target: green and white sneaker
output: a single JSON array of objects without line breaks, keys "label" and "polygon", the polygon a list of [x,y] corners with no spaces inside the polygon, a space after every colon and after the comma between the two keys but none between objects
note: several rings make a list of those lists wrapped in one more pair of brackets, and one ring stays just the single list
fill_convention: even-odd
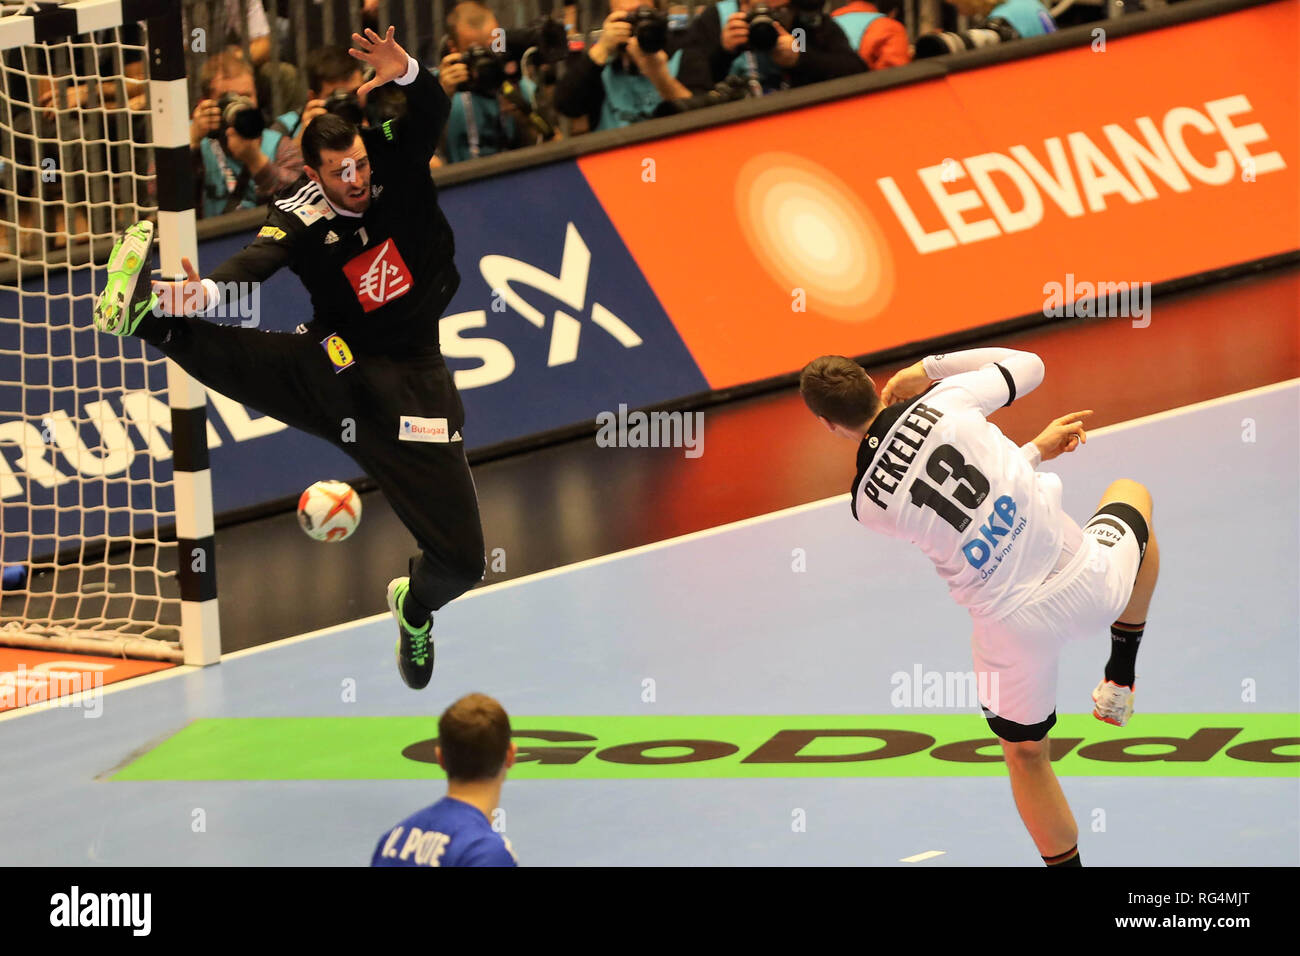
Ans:
[{"label": "green and white sneaker", "polygon": [[417,632],[406,622],[402,613],[402,607],[409,588],[409,577],[402,577],[390,581],[387,590],[388,608],[399,624],[399,637],[396,647],[396,653],[399,671],[403,680],[410,688],[419,690],[427,686],[432,674],[434,662],[434,647],[432,637],[432,618]]},{"label": "green and white sneaker", "polygon": [[143,316],[152,310],[158,300],[152,289],[149,270],[154,231],[153,222],[140,221],[127,228],[115,245],[107,263],[108,281],[97,301],[94,312],[94,324],[99,331],[119,336],[133,334]]}]

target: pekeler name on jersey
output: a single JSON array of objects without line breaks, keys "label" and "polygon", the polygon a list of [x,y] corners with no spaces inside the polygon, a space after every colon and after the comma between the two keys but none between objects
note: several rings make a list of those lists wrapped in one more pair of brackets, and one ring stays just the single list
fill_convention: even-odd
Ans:
[{"label": "pekeler name on jersey", "polygon": [[863,488],[863,493],[883,510],[888,508],[888,497],[897,490],[911,463],[935,424],[943,417],[943,412],[918,402],[898,424],[888,445],[881,452]]}]

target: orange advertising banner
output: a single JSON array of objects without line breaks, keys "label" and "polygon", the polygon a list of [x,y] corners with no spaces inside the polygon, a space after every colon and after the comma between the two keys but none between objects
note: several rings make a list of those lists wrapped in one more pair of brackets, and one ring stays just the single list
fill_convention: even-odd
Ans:
[{"label": "orange advertising banner", "polygon": [[59,700],[63,705],[79,707],[87,711],[87,716],[98,716],[102,705],[99,692],[103,686],[133,677],[175,667],[172,663],[0,647],[0,712],[52,700]]},{"label": "orange advertising banner", "polygon": [[796,371],[809,359],[825,353],[860,355],[1041,311],[1048,317],[1071,317],[1076,300],[1092,299],[1141,328],[1152,320],[1148,284],[1300,249],[1300,103],[1297,64],[1300,3],[1289,1],[954,75],[945,78],[583,157],[578,165],[705,376],[715,390]]}]

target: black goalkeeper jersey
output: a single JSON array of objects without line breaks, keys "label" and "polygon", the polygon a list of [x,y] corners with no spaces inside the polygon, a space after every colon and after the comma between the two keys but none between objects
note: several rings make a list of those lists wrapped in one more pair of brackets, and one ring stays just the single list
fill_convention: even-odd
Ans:
[{"label": "black goalkeeper jersey", "polygon": [[322,336],[338,333],[354,350],[396,352],[415,346],[438,346],[438,320],[458,287],[459,278],[453,263],[453,233],[438,203],[428,164],[448,118],[450,102],[433,75],[416,64],[413,80],[403,85],[407,102],[406,114],[377,128],[360,130],[371,164],[371,204],[362,215],[334,209],[319,185],[304,176],[278,193],[255,240],[209,275],[226,302],[247,292],[238,284],[263,281],[284,265],[297,274],[310,294],[313,314],[307,330]]}]

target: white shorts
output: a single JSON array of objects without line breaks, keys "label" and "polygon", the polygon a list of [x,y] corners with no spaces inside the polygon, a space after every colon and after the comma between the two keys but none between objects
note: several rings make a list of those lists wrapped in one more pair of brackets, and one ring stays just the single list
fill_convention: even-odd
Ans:
[{"label": "white shorts", "polygon": [[[1129,601],[1149,533],[1140,514],[1128,506],[1110,505],[1099,510],[1083,529],[1081,544],[1066,566],[1045,581],[1024,605],[1008,615],[994,619],[973,616],[972,648],[981,701],[992,726],[1003,739],[1041,740],[1055,720],[1057,671],[1060,649],[1068,641],[1105,635]],[[1024,731],[1005,727],[1007,722],[1023,726]]]}]

